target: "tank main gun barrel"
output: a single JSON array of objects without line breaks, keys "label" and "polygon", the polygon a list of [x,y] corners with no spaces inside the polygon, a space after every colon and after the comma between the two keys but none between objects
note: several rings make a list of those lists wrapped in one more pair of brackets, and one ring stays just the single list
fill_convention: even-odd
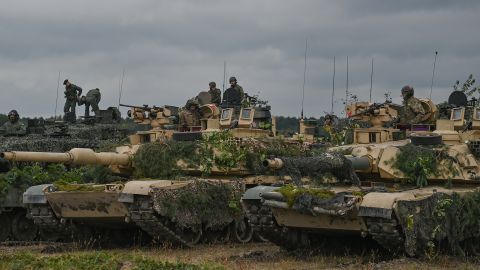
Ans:
[{"label": "tank main gun barrel", "polygon": [[90,149],[82,148],[76,148],[64,153],[34,152],[13,151],[0,153],[1,158],[12,161],[42,162],[55,163],[62,163],[80,165],[111,165],[128,166],[131,162],[131,158],[129,154],[124,154],[109,152],[103,152],[97,153]]},{"label": "tank main gun barrel", "polygon": [[[362,157],[358,157],[346,156],[346,158],[352,162],[352,166],[354,170],[365,170],[370,168],[371,167],[370,160],[367,156]],[[283,168],[284,164],[284,161],[280,158],[272,158],[270,159],[266,159],[262,162],[263,166],[272,169],[278,169],[276,170]]]}]

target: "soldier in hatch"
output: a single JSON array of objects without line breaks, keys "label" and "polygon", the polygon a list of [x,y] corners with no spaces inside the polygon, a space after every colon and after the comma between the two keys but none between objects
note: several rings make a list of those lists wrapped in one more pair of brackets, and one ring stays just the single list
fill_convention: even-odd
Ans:
[{"label": "soldier in hatch", "polygon": [[186,102],[185,108],[181,113],[180,111],[179,119],[180,123],[179,124],[179,131],[190,131],[190,127],[195,126],[199,126],[201,125],[200,120],[201,116],[198,103],[196,100],[191,99]]},{"label": "soldier in hatch", "polygon": [[223,101],[224,104],[225,102],[227,106],[241,106],[243,100],[245,96],[243,89],[240,85],[237,84],[237,79],[234,77],[230,77],[229,82],[231,86],[231,87],[226,90],[224,94]]},{"label": "soldier in hatch", "polygon": [[101,99],[101,94],[99,88],[94,88],[96,89],[89,90],[86,95],[87,96],[82,96],[78,101],[78,105],[85,105],[85,117],[89,117],[90,107],[91,105],[92,109],[92,110],[95,114],[95,116],[99,116],[100,112],[99,107],[98,105]]},{"label": "soldier in hatch", "polygon": [[63,84],[65,85],[65,90],[64,92],[66,100],[64,107],[64,113],[73,112],[74,116],[76,113],[76,105],[78,100],[81,95],[83,89],[71,83],[66,79]]},{"label": "soldier in hatch", "polygon": [[211,103],[215,104],[218,107],[221,102],[221,93],[220,89],[216,88],[216,83],[214,82],[210,82],[209,85],[209,89],[208,93],[210,94],[211,98]]},{"label": "soldier in hatch", "polygon": [[406,124],[418,124],[422,122],[426,115],[425,109],[423,107],[420,100],[414,97],[414,91],[413,87],[407,85],[402,88],[401,92],[403,99],[404,110],[403,115],[401,119],[401,123]]},{"label": "soldier in hatch", "polygon": [[20,118],[18,112],[15,110],[11,110],[8,114],[8,121],[3,124],[1,128],[0,128],[4,135],[9,136],[21,136],[26,134],[27,133],[25,125],[21,122],[19,120]]}]

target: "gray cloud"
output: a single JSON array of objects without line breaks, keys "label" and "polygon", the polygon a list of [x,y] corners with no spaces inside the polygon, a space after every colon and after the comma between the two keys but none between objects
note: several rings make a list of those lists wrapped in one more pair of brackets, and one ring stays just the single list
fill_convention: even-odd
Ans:
[{"label": "gray cloud", "polygon": [[[436,102],[446,99],[454,81],[465,78],[471,73],[478,75],[480,55],[476,45],[480,43],[480,37],[475,33],[480,9],[479,1],[314,1],[278,1],[274,0],[256,1],[152,1],[67,1],[50,0],[28,3],[21,1],[1,1],[0,18],[0,89],[3,95],[0,104],[5,113],[14,106],[25,115],[50,115],[54,113],[58,72],[62,71],[61,80],[67,77],[85,89],[102,88],[103,107],[118,103],[118,89],[122,68],[127,69],[122,102],[140,104],[167,104],[180,105],[201,90],[205,90],[212,79],[222,86],[223,62],[227,61],[227,76],[235,75],[248,93],[259,93],[262,98],[269,100],[276,115],[299,115],[303,77],[303,62],[305,38],[309,40],[305,111],[308,116],[319,116],[330,109],[330,96],[332,89],[333,55],[337,60],[335,111],[341,112],[346,82],[346,56],[349,55],[349,89],[363,99],[367,99],[370,86],[370,61],[374,56],[375,64],[373,92],[375,101],[381,101],[387,89],[398,100],[399,89],[406,84],[413,84],[419,96],[428,96],[435,49],[439,51],[433,98]],[[57,114],[63,107],[63,90],[61,86]]]}]

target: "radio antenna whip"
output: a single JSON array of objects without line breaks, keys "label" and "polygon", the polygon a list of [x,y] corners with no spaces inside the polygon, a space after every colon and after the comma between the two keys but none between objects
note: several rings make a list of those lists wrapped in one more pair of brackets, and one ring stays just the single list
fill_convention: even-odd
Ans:
[{"label": "radio antenna whip", "polygon": [[[346,58],[346,66],[347,70],[345,71],[347,71],[346,76],[346,84],[345,101],[345,105],[349,104],[348,103],[349,86],[349,76],[348,78],[349,72],[348,59],[348,55]],[[346,111],[345,112],[346,114]]]},{"label": "radio antenna whip", "polygon": [[431,99],[433,87],[434,77],[435,73],[436,63],[437,59],[438,51],[435,51],[435,57],[433,67],[433,69],[431,83],[429,99]]},{"label": "radio antenna whip", "polygon": [[370,84],[370,99],[369,101],[371,104],[372,100],[372,94],[373,82],[374,62],[374,58],[372,57],[371,65],[371,69]]},{"label": "radio antenna whip", "polygon": [[119,109],[121,101],[121,97],[123,92],[123,85],[125,74],[125,68],[123,68],[122,76],[121,81],[119,87],[119,91],[118,106],[117,108]]},{"label": "radio antenna whip", "polygon": [[54,116],[54,121],[58,120],[56,118],[56,117],[58,102],[59,91],[60,79],[61,71],[59,71],[58,76],[57,84],[56,99],[55,107]]},{"label": "radio antenna whip", "polygon": [[307,59],[307,52],[308,44],[308,40],[306,37],[305,48],[304,66],[304,71],[302,93],[301,113],[301,119],[305,118],[304,117],[304,103],[305,89],[306,77]]},{"label": "radio antenna whip", "polygon": [[333,114],[334,110],[333,112],[334,100],[335,87],[335,83],[336,67],[336,60],[334,55],[333,62],[333,77],[332,88],[331,105],[331,114]]}]

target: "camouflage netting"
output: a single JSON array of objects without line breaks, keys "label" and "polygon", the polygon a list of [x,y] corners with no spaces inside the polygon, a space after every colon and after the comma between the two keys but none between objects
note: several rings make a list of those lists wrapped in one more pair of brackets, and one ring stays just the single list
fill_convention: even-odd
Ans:
[{"label": "camouflage netting", "polygon": [[349,160],[342,154],[334,152],[329,152],[318,155],[314,157],[303,157],[299,158],[295,157],[281,157],[285,165],[279,171],[280,175],[284,176],[287,175],[291,177],[294,183],[298,186],[302,185],[301,180],[302,176],[307,176],[317,182],[321,182],[324,177],[328,174],[330,174],[336,177],[338,181],[349,181],[356,185],[360,185],[360,181],[353,169],[352,162]]},{"label": "camouflage netting", "polygon": [[239,181],[222,182],[213,180],[208,180],[194,179],[185,186],[173,189],[153,188],[152,192],[154,204],[154,208],[160,215],[164,216],[173,221],[181,228],[190,228],[202,225],[208,229],[219,229],[229,224],[237,217],[242,215],[241,208],[239,204],[240,198],[243,192],[243,183]]},{"label": "camouflage netting", "polygon": [[227,174],[232,169],[239,166],[244,166],[254,174],[269,173],[261,166],[261,162],[267,157],[272,156],[305,156],[315,152],[309,152],[302,144],[286,142],[282,140],[272,140],[264,141],[253,139],[235,139],[230,132],[219,132],[211,134],[202,140],[193,142],[171,141],[160,143],[148,143],[141,146],[138,151],[134,159],[136,171],[136,177],[159,178],[174,178],[185,174],[177,164],[178,160],[183,160],[182,165],[188,168],[195,168],[201,171],[204,176],[209,176],[214,165],[223,171]]},{"label": "camouflage netting", "polygon": [[397,203],[398,216],[406,239],[405,247],[408,255],[431,255],[432,253],[445,252],[455,255],[478,255],[480,251],[480,219],[478,218],[480,214],[480,191],[478,189],[460,196],[458,193],[447,194],[438,192],[425,199],[417,201],[401,201]]}]

